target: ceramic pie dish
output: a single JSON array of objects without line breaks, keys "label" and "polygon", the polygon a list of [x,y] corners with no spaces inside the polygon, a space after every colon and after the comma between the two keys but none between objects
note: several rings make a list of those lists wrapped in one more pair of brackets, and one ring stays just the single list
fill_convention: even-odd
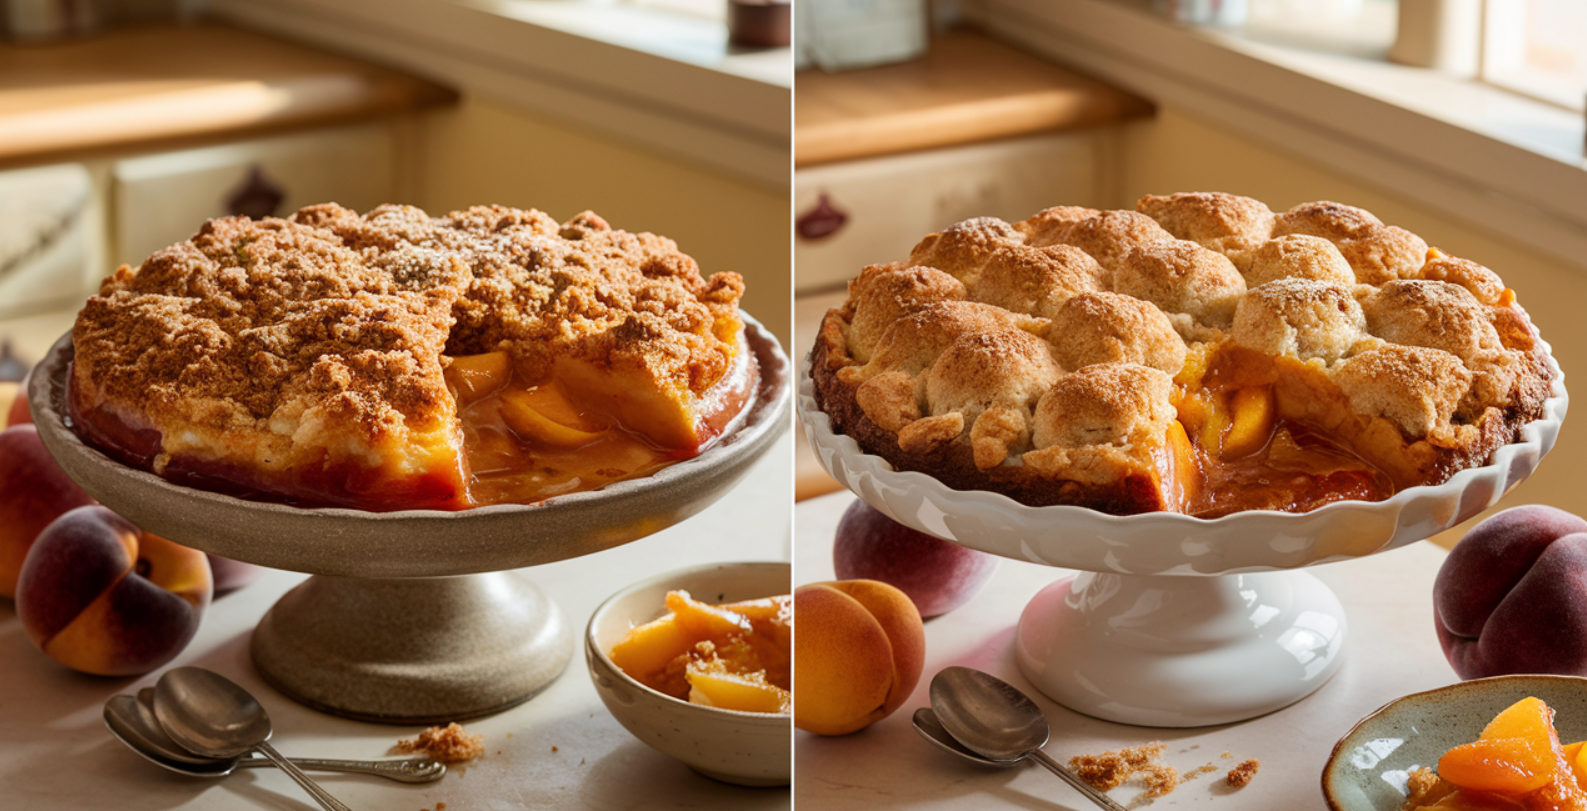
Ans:
[{"label": "ceramic pie dish", "polygon": [[72,356],[71,336],[64,336],[38,366],[28,389],[42,439],[56,459],[91,495],[135,524],[195,548],[273,568],[355,577],[433,577],[520,568],[596,552],[652,534],[701,510],[737,481],[784,430],[790,405],[791,366],[776,340],[746,315],[746,339],[762,370],[758,386],[734,427],[699,455],[658,470],[650,476],[611,483],[602,489],[559,496],[534,505],[492,505],[463,511],[413,510],[377,513],[345,508],[304,508],[253,500],[182,486],[148,472],[121,464],[84,442],[65,422],[65,373]]},{"label": "ceramic pie dish", "polygon": [[1498,713],[1523,698],[1538,697],[1556,711],[1554,722],[1562,742],[1587,739],[1587,678],[1548,675],[1510,675],[1468,681],[1398,698],[1363,718],[1336,743],[1321,773],[1321,789],[1329,811],[1399,811],[1407,796],[1407,775],[1419,768],[1433,768],[1446,750],[1473,741]]},{"label": "ceramic pie dish", "polygon": [[895,471],[887,460],[863,452],[852,438],[833,431],[830,418],[815,405],[807,359],[800,380],[799,415],[819,459],[834,478],[891,517],[916,529],[994,554],[1053,566],[1130,575],[1211,575],[1286,569],[1370,555],[1426,538],[1460,523],[1491,505],[1532,473],[1554,444],[1569,405],[1563,374],[1556,365],[1544,418],[1522,426],[1521,441],[1500,447],[1484,466],[1462,470],[1442,484],[1407,488],[1380,502],[1338,501],[1301,514],[1257,509],[1208,520],[1171,512],[1116,516],[1081,507],[1062,505],[1031,507],[994,492],[956,490],[923,473]]}]

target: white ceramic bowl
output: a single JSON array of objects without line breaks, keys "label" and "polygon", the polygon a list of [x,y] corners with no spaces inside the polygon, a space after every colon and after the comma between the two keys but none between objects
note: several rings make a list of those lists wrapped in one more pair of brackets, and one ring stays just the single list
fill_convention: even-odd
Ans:
[{"label": "white ceramic bowl", "polygon": [[1460,471],[1443,484],[1408,488],[1380,502],[1342,501],[1300,514],[1255,509],[1209,520],[1169,512],[1118,516],[1074,506],[1032,507],[991,491],[958,491],[923,473],[896,471],[886,460],[863,452],[851,437],[833,432],[829,416],[815,407],[808,355],[801,364],[797,410],[819,460],[836,480],[893,519],[924,532],[990,553],[1059,567],[1132,575],[1208,575],[1279,570],[1360,557],[1418,541],[1454,526],[1490,506],[1532,472],[1554,444],[1569,403],[1561,372],[1550,356],[1555,377],[1543,418],[1523,426],[1521,441],[1497,449],[1486,466]]},{"label": "white ceramic bowl", "polygon": [[1418,767],[1435,768],[1439,758],[1447,749],[1476,740],[1482,729],[1502,710],[1529,695],[1541,698],[1556,711],[1555,725],[1562,743],[1587,739],[1587,678],[1541,675],[1510,675],[1469,681],[1399,698],[1362,719],[1336,745],[1322,771],[1322,789],[1329,811],[1398,811],[1406,797],[1406,776]]},{"label": "white ceramic bowl", "polygon": [[699,600],[713,603],[734,602],[791,593],[791,565],[785,562],[709,564],[659,575],[620,590],[596,609],[587,627],[585,651],[591,675],[602,701],[621,724],[643,742],[707,776],[730,783],[749,786],[787,786],[791,777],[792,716],[735,711],[692,704],[647,688],[615,666],[607,653],[630,629],[665,615],[664,598],[669,591],[683,589]]}]

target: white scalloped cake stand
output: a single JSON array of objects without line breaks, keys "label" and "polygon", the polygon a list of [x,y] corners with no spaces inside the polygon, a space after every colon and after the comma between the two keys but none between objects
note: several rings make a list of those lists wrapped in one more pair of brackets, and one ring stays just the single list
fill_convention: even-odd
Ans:
[{"label": "white scalloped cake stand", "polygon": [[952,490],[927,474],[895,471],[885,460],[862,452],[852,438],[833,432],[829,418],[814,405],[808,358],[801,365],[798,413],[819,459],[831,475],[874,507],[915,529],[996,555],[1083,571],[1039,591],[1022,613],[1015,644],[1020,669],[1043,693],[1073,710],[1115,722],[1158,727],[1190,727],[1234,722],[1271,712],[1311,694],[1338,670],[1346,649],[1347,623],[1342,604],[1320,580],[1297,568],[1376,554],[1434,535],[1485,509],[1529,475],[1553,445],[1569,404],[1561,371],[1550,359],[1556,379],[1542,419],[1523,426],[1522,441],[1498,449],[1487,466],[1461,471],[1442,485],[1409,488],[1382,502],[1339,502],[1302,514],[1252,510],[1210,521],[1167,512],[1120,517],[1071,506],[1031,507],[991,492]]}]

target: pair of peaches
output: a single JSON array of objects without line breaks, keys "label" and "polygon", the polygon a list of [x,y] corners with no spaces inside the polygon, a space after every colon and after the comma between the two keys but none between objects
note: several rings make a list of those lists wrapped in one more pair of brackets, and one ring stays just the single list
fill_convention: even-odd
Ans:
[{"label": "pair of peaches", "polygon": [[193,639],[212,594],[238,588],[257,575],[257,567],[211,556],[139,530],[121,517],[99,505],[62,470],[44,446],[32,421],[25,396],[19,394],[7,410],[5,430],[0,431],[0,596],[12,598],[27,635],[48,656],[73,669],[97,675],[120,676],[147,673],[175,657]]}]

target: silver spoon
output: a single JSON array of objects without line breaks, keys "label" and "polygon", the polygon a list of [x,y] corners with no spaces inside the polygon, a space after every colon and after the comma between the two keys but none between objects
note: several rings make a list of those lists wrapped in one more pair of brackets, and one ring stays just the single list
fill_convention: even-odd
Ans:
[{"label": "silver spoon", "polygon": [[930,707],[917,708],[913,716],[913,725],[917,732],[930,743],[949,753],[979,765],[1006,768],[1018,765],[1023,761],[999,761],[991,760],[970,750],[949,734]]},{"label": "silver spoon", "polygon": [[302,787],[327,811],[352,811],[312,780],[299,768],[281,755],[268,742],[272,730],[268,715],[251,694],[219,674],[197,667],[179,667],[164,673],[155,686],[155,714],[162,728],[181,747],[193,753],[216,758],[233,758],[254,750],[270,760]]},{"label": "silver spoon", "polygon": [[[140,689],[136,699],[125,695],[114,696],[105,704],[104,719],[111,733],[134,751],[155,764],[179,773],[201,777],[224,777],[239,768],[275,767],[268,759],[255,757],[217,759],[198,756],[181,749],[160,727],[153,713],[153,688]],[[447,771],[445,764],[426,758],[362,761],[292,758],[295,764],[305,769],[368,774],[408,783],[430,782],[441,778]]]},{"label": "silver spoon", "polygon": [[1018,689],[982,671],[956,666],[944,669],[934,677],[930,687],[931,705],[943,728],[968,749],[990,760],[1011,763],[1030,757],[1057,775],[1097,805],[1110,811],[1125,811],[1124,807],[1085,782],[1041,750],[1051,736],[1048,722],[1038,706]]}]

